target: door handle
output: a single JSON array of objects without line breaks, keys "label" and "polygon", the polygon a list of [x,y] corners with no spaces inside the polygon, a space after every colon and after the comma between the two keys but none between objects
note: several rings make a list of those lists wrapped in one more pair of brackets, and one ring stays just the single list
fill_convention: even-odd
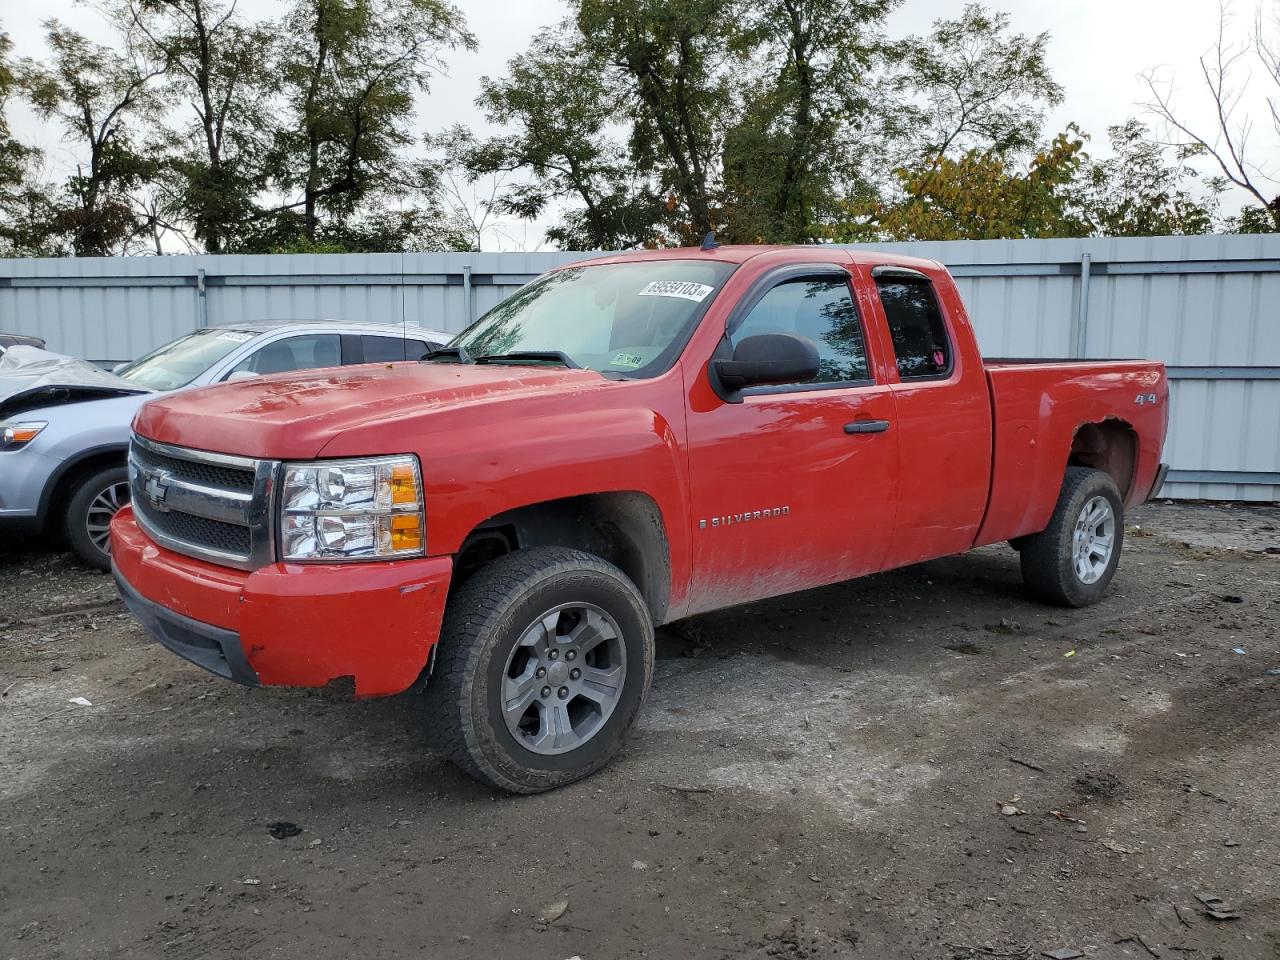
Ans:
[{"label": "door handle", "polygon": [[844,425],[844,432],[847,434],[862,434],[881,433],[886,432],[890,426],[889,420],[856,420]]}]

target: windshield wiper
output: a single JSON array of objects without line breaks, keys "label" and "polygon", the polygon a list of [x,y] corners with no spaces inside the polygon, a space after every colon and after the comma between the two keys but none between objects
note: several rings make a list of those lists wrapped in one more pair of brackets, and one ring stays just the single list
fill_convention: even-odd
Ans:
[{"label": "windshield wiper", "polygon": [[560,351],[525,350],[506,353],[485,355],[475,358],[474,363],[531,362],[555,362],[571,369],[581,369],[580,365],[567,355]]},{"label": "windshield wiper", "polygon": [[454,363],[469,364],[476,362],[462,347],[441,347],[429,351],[421,357],[419,361],[433,361],[439,359],[451,359]]}]

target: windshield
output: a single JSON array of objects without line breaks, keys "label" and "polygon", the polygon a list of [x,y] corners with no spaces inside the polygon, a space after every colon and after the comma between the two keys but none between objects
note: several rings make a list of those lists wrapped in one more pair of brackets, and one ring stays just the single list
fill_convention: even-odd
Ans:
[{"label": "windshield", "polygon": [[186,385],[253,337],[250,332],[227,329],[203,329],[171,342],[133,362],[115,373],[121,378],[158,391],[172,390]]},{"label": "windshield", "polygon": [[538,278],[494,308],[451,342],[449,347],[460,347],[473,358],[512,356],[512,362],[556,362],[555,357],[539,358],[527,356],[529,351],[559,353],[580,367],[630,377],[653,377],[671,367],[701,315],[736,265],[710,260],[651,260],[636,262],[570,267]]}]

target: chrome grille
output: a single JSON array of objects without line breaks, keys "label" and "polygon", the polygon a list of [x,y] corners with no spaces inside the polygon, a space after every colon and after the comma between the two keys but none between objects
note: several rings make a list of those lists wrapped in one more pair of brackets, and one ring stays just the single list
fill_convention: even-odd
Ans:
[{"label": "chrome grille", "polygon": [[161,469],[169,471],[177,478],[208,487],[247,492],[253,491],[255,476],[253,469],[241,469],[163,455],[140,445],[134,445],[131,453],[141,469]]},{"label": "chrome grille", "polygon": [[251,570],[274,561],[274,542],[270,505],[278,463],[163,444],[134,435],[129,453],[129,477],[135,517],[151,538],[168,549],[222,565]]}]

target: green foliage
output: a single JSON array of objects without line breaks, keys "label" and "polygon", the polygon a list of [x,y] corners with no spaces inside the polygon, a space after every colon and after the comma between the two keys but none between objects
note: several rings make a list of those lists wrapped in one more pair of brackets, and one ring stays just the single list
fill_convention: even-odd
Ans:
[{"label": "green foliage", "polygon": [[[1017,34],[1008,15],[971,2],[921,36],[889,39],[888,17],[903,0],[569,0],[566,20],[539,32],[500,77],[483,77],[477,107],[500,132],[480,137],[463,127],[423,132],[414,112],[450,51],[476,46],[461,14],[448,0],[289,0],[280,20],[251,21],[229,0],[99,0],[118,41],[105,47],[50,21],[46,61],[14,60],[0,31],[0,253],[98,255],[172,246],[172,237],[209,252],[477,249],[490,215],[554,221],[545,236],[560,247],[609,249],[697,242],[711,229],[728,242],[1191,234],[1214,230],[1269,231],[1280,225],[1280,198],[1269,201],[1257,169],[1179,125],[1166,94],[1153,107],[1183,146],[1169,148],[1137,121],[1110,129],[1111,156],[1094,161],[1075,125],[1046,141],[1043,118],[1064,96],[1047,65],[1048,34]],[[5,109],[23,95],[42,117],[58,123],[80,164],[62,182],[44,186],[33,179],[39,152],[12,139]],[[1259,19],[1251,51],[1267,70],[1263,81],[1280,83],[1280,47]],[[1249,190],[1256,201],[1231,218],[1219,216],[1226,183]],[[1206,85],[1221,98],[1239,58],[1233,52],[1217,73],[1204,61]],[[1222,102],[1228,148],[1235,100]],[[1196,171],[1211,161],[1222,176],[1203,178]]]},{"label": "green foliage", "polygon": [[1209,180],[1198,194],[1188,188],[1201,178],[1187,161],[1201,152],[1197,149],[1179,151],[1173,163],[1166,162],[1166,148],[1151,141],[1148,128],[1139,121],[1131,120],[1124,125],[1108,128],[1113,154],[1111,159],[1091,165],[1086,172],[1081,203],[1094,233],[1106,236],[1196,235],[1211,232],[1214,228],[1219,202],[1226,183],[1219,179]]},{"label": "green foliage", "polygon": [[575,37],[567,24],[537,34],[529,52],[511,60],[505,80],[482,79],[478,104],[491,122],[505,124],[511,132],[479,142],[464,131],[452,131],[442,144],[449,161],[467,168],[472,177],[522,172],[528,177],[506,189],[494,204],[498,212],[528,219],[544,215],[554,204],[573,204],[563,221],[549,230],[550,238],[565,248],[604,249],[642,245],[656,240],[655,225],[661,216],[660,200],[610,129],[617,109],[607,74],[610,67]]},{"label": "green foliage", "polygon": [[402,192],[406,173],[403,154],[415,138],[410,128],[415,93],[428,91],[430,78],[442,65],[440,51],[461,46],[474,47],[474,38],[466,31],[460,11],[442,0],[295,0],[284,20],[277,71],[283,90],[285,111],[268,155],[265,172],[267,181],[285,194],[301,194],[301,200],[280,206],[274,213],[284,215],[301,208],[301,235],[314,243],[322,233],[322,218],[328,218],[327,228],[336,235],[348,232],[365,201]]},{"label": "green foliage", "polygon": [[38,252],[45,252],[43,231],[32,234],[31,225],[47,221],[51,212],[43,208],[43,195],[31,181],[31,169],[40,152],[24,145],[13,137],[8,122],[8,108],[18,90],[18,78],[11,63],[12,43],[8,35],[0,28],[0,256]]},{"label": "green foliage", "polygon": [[1073,186],[1086,160],[1079,131],[1072,126],[1031,158],[1025,170],[1017,168],[1008,151],[970,149],[954,159],[944,155],[931,164],[896,171],[902,198],[869,211],[852,209],[854,216],[832,232],[835,239],[845,241],[866,239],[866,229],[858,225],[872,221],[876,237],[894,240],[937,240],[1056,237],[1087,235],[1088,225],[1075,208]]},{"label": "green foliage", "polygon": [[29,59],[20,62],[17,77],[40,117],[60,122],[67,141],[78,147],[87,159],[67,181],[45,227],[50,237],[63,239],[78,256],[101,256],[125,251],[143,229],[130,200],[130,192],[157,177],[158,165],[145,144],[146,131],[160,119],[160,103],[154,91],[154,80],[164,71],[164,64],[149,63],[133,55],[132,47],[122,54],[98,44],[52,20],[46,23],[46,40],[52,52],[51,62],[40,65]]},{"label": "green foliage", "polygon": [[815,238],[815,225],[828,222],[839,213],[839,198],[866,187],[867,139],[863,132],[872,125],[881,93],[875,74],[889,50],[880,25],[899,0],[775,0],[752,7],[741,42],[750,44],[754,75],[740,120],[727,133],[724,151],[725,189],[723,235],[729,240],[748,242],[806,242]]},{"label": "green foliage", "polygon": [[267,25],[246,23],[237,15],[234,4],[215,0],[118,0],[110,9],[114,22],[134,25],[138,42],[152,61],[168,65],[159,89],[166,105],[180,120],[167,143],[160,182],[161,208],[168,222],[188,224],[195,240],[213,254],[235,246],[256,214],[256,198],[266,185],[261,165],[269,141],[272,76],[261,68],[273,58],[274,33]]}]

